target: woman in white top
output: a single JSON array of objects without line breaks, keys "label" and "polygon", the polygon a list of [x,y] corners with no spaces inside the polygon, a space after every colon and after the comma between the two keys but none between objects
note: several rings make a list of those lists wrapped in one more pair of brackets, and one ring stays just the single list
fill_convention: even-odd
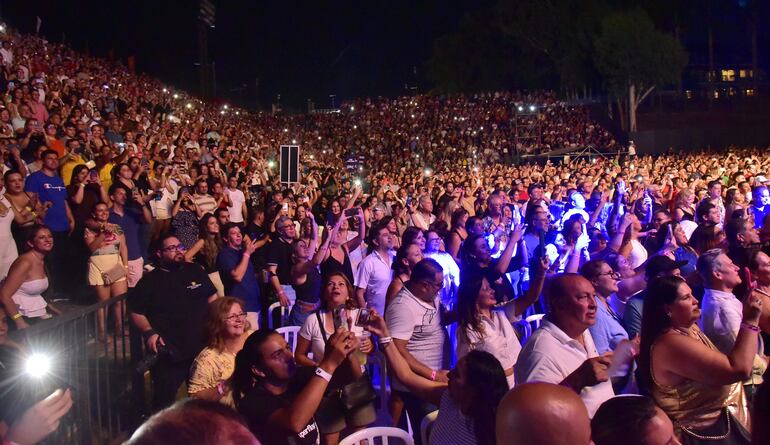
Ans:
[{"label": "woman in white top", "polygon": [[[0,287],[0,301],[4,307],[5,311],[19,330],[29,327],[29,323],[52,317],[47,311],[48,305],[41,294],[48,288],[48,280],[44,265],[45,256],[53,249],[53,236],[49,228],[41,225],[31,227],[26,245],[29,250],[18,257],[11,266],[8,275]],[[54,308],[50,307],[52,311],[57,312]]]},{"label": "woman in white top", "polygon": [[367,330],[379,338],[380,348],[387,360],[389,371],[416,396],[439,407],[438,414],[431,431],[427,445],[495,445],[495,438],[497,409],[508,388],[504,371],[498,360],[490,353],[479,350],[472,351],[458,361],[454,369],[449,372],[448,383],[429,380],[413,372],[407,362],[392,342],[387,326],[383,318],[373,312],[367,325]]},{"label": "woman in white top", "polygon": [[514,367],[521,349],[521,344],[511,323],[519,320],[530,305],[535,302],[542,290],[548,265],[547,259],[541,259],[539,268],[531,282],[529,290],[522,296],[498,306],[496,302],[495,292],[484,275],[472,275],[464,277],[458,290],[457,309],[459,326],[457,338],[457,354],[458,360],[473,350],[482,350],[488,352],[498,359],[503,367],[509,387],[514,387]]},{"label": "woman in white top", "polygon": [[2,281],[7,275],[11,265],[18,256],[17,248],[11,231],[11,227],[15,216],[12,205],[4,195],[0,193],[0,281]]},{"label": "woman in white top", "polygon": [[346,327],[360,339],[360,353],[352,353],[337,371],[346,371],[335,375],[316,413],[315,418],[322,436],[322,444],[337,444],[342,430],[347,428],[360,429],[374,422],[376,418],[376,412],[372,402],[353,408],[347,408],[341,402],[339,390],[348,385],[352,385],[360,378],[370,378],[362,373],[366,355],[374,350],[368,331],[364,332],[363,327],[357,325],[360,309],[356,308],[352,286],[343,273],[334,271],[326,279],[322,288],[321,309],[308,317],[299,332],[295,354],[295,362],[301,366],[317,367],[323,359],[327,340],[335,331],[333,308],[345,307],[344,313],[347,320]]}]

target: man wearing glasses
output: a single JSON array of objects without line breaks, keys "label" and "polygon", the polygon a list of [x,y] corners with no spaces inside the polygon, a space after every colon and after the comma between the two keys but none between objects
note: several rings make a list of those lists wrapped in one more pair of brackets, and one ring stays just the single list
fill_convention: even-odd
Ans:
[{"label": "man wearing glasses", "polygon": [[217,256],[217,264],[226,295],[243,299],[246,304],[247,320],[255,329],[259,326],[258,322],[259,304],[259,286],[250,256],[257,250],[260,241],[254,240],[245,240],[238,223],[228,222],[222,226],[221,233],[225,244]]},{"label": "man wearing glasses", "polygon": [[128,305],[132,323],[141,333],[146,345],[146,354],[158,354],[158,360],[151,369],[153,384],[153,408],[159,410],[173,403],[179,386],[186,380],[193,360],[205,345],[204,327],[210,302],[217,298],[216,289],[203,268],[198,264],[184,262],[184,248],[175,236],[162,237],[155,252],[159,261],[159,266],[143,276],[129,296]]},{"label": "man wearing glasses", "polygon": [[[438,293],[444,286],[444,278],[442,266],[433,259],[424,259],[414,266],[409,280],[386,308],[385,318],[394,344],[416,374],[433,381],[448,382],[448,373],[444,361],[444,351],[445,333],[443,325],[448,323],[447,317],[442,317],[443,307]],[[411,393],[399,382],[393,379],[392,386],[402,399],[411,421],[413,431],[419,431],[421,419],[427,414],[439,408],[423,401]]]},{"label": "man wearing glasses", "polygon": [[296,298],[296,294],[291,284],[291,278],[292,256],[293,253],[292,244],[296,237],[296,229],[292,220],[287,216],[281,216],[275,224],[277,235],[269,246],[267,256],[267,268],[269,276],[269,281],[275,292],[281,305],[286,307],[293,304]]}]

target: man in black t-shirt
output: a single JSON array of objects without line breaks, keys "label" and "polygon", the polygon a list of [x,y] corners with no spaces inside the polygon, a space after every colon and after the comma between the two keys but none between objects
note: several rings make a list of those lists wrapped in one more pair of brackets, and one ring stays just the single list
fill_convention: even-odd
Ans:
[{"label": "man in black t-shirt", "polygon": [[128,301],[132,321],[142,334],[149,352],[158,353],[158,362],[150,369],[154,387],[153,400],[153,409],[160,409],[172,403],[179,387],[186,379],[193,360],[205,345],[204,328],[210,302],[217,298],[216,289],[201,266],[185,262],[179,239],[171,235],[160,240],[156,253],[159,259],[159,267],[144,275],[130,295]]}]

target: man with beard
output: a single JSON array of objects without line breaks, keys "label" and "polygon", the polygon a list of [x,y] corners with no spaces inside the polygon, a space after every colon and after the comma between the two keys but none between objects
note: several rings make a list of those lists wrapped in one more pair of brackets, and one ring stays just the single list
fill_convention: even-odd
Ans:
[{"label": "man with beard", "polygon": [[156,250],[159,266],[143,276],[128,299],[131,320],[141,333],[146,345],[147,351],[158,355],[158,360],[151,369],[153,384],[153,408],[157,410],[172,404],[178,389],[186,379],[193,360],[205,345],[204,329],[209,303],[217,298],[216,289],[203,268],[197,264],[185,262],[180,240],[173,236],[166,236],[160,240]]}]

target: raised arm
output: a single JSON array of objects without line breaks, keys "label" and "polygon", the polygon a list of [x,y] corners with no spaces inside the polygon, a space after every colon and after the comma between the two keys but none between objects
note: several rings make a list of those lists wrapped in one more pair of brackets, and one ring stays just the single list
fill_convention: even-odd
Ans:
[{"label": "raised arm", "polygon": [[757,353],[758,345],[757,339],[759,332],[758,326],[762,305],[761,297],[753,292],[744,304],[743,313],[743,319],[733,349],[727,354],[706,347],[699,341],[689,337],[680,335],[668,335],[659,342],[655,350],[660,355],[655,357],[661,359],[655,361],[656,369],[664,370],[693,380],[711,385],[724,385],[746,380],[751,376],[754,357]]},{"label": "raised arm", "polygon": [[[273,412],[268,420],[267,424],[274,428],[296,434],[302,431],[315,414],[329,384],[325,379],[314,375],[289,405]],[[342,362],[358,345],[354,335],[350,332],[340,329],[331,336],[326,346],[324,358],[318,367],[332,375]]]}]

